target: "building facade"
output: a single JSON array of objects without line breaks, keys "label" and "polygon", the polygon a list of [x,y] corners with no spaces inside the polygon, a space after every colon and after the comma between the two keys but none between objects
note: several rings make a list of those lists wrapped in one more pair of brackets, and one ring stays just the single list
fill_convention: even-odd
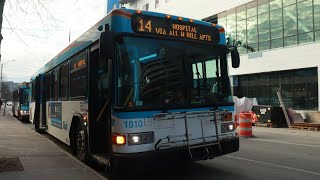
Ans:
[{"label": "building facade", "polygon": [[287,107],[297,110],[320,110],[320,85],[319,81],[320,77],[320,0],[214,0],[202,0],[198,1],[184,0],[130,0],[129,2],[125,2],[124,6],[129,8],[159,12],[208,21],[213,23],[217,23],[225,27],[227,36],[239,45],[239,50],[241,54],[241,66],[237,69],[229,69],[233,85],[234,95],[241,97],[255,97],[260,104],[279,106],[279,103],[276,92],[280,90],[285,103]]}]

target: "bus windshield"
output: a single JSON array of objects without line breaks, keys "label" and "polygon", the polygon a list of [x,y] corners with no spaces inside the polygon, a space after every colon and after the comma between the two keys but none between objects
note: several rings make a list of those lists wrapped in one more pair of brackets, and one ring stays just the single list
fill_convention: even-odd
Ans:
[{"label": "bus windshield", "polygon": [[166,108],[215,106],[232,103],[230,85],[227,68],[226,51],[224,47],[200,43],[153,39],[130,37],[122,37],[117,44],[117,106],[125,108]]},{"label": "bus windshield", "polygon": [[22,92],[22,100],[21,105],[29,105],[29,89],[23,89]]}]

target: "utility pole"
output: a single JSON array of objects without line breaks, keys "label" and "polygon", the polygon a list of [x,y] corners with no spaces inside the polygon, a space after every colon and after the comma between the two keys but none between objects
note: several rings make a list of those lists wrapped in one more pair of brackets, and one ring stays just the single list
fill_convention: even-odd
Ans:
[{"label": "utility pole", "polygon": [[2,87],[3,75],[2,77],[3,69],[3,63],[1,63],[1,71],[0,84],[0,99],[2,99]]}]

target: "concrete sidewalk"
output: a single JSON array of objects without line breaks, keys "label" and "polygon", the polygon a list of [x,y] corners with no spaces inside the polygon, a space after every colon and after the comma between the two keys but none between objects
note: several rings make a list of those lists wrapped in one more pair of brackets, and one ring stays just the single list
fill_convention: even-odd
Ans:
[{"label": "concrete sidewalk", "polygon": [[76,180],[106,179],[86,165],[82,163],[73,157],[49,140],[26,126],[15,118],[11,117],[9,113],[6,113],[6,116],[3,116],[3,107],[0,113],[0,180],[14,180],[18,179],[29,180],[42,179],[51,180],[63,180],[78,179]]}]

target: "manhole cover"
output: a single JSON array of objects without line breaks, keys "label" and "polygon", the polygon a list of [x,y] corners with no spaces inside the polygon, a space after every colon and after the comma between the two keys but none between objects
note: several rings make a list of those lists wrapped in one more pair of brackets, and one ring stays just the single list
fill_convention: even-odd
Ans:
[{"label": "manhole cover", "polygon": [[0,174],[1,172],[14,171],[23,171],[24,169],[19,159],[20,158],[0,158]]}]

